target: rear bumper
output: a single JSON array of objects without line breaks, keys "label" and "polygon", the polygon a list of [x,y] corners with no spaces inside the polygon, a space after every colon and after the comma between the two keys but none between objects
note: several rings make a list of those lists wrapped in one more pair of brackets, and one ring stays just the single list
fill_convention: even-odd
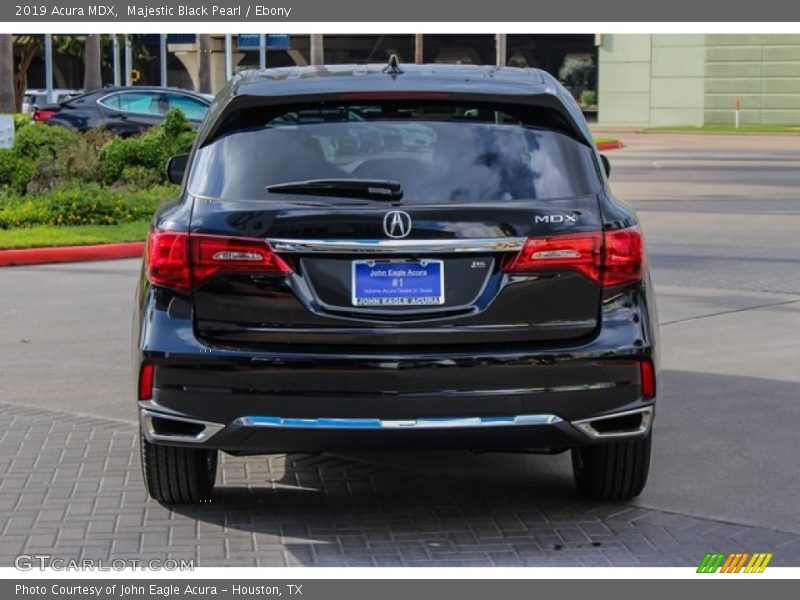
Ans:
[{"label": "rear bumper", "polygon": [[[591,419],[570,423],[553,414],[487,417],[390,420],[372,419],[297,419],[268,416],[248,416],[238,418],[227,424],[201,421],[160,411],[157,405],[143,403],[140,409],[140,421],[142,432],[148,441],[162,444],[214,448],[240,454],[256,454],[293,451],[321,452],[335,450],[406,448],[463,448],[475,450],[557,450],[612,439],[644,437],[649,434],[654,413],[653,404],[601,417],[598,421]],[[596,423],[617,423],[617,429],[595,428]]]},{"label": "rear bumper", "polygon": [[[143,433],[154,443],[210,447],[241,454],[381,448],[555,449],[594,443],[613,437],[640,437],[649,434],[655,400],[641,396],[641,362],[647,360],[658,366],[654,311],[649,307],[644,289],[632,289],[615,301],[604,304],[597,336],[570,346],[517,349],[454,349],[447,352],[330,352],[322,353],[246,350],[209,345],[194,334],[191,311],[183,311],[173,302],[164,302],[153,289],[146,288],[135,327],[134,368],[137,375],[143,362],[155,365],[152,399],[138,403]],[[606,417],[614,417],[597,429],[591,424]]]}]

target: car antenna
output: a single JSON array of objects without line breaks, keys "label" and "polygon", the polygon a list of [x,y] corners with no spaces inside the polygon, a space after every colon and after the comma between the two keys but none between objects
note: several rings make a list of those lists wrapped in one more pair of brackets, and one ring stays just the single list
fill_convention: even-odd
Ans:
[{"label": "car antenna", "polygon": [[393,77],[404,73],[404,71],[400,68],[399,64],[399,60],[396,54],[392,54],[389,59],[388,64],[384,67],[383,72]]}]

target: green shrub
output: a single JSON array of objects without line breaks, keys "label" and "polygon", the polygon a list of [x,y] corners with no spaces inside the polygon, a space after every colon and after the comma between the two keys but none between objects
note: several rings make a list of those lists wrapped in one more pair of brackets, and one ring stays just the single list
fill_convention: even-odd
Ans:
[{"label": "green shrub", "polygon": [[0,198],[0,229],[6,229],[39,225],[109,225],[127,223],[149,218],[160,204],[177,195],[177,187],[173,185],[162,185],[149,188],[135,190],[123,187],[109,188],[94,183],[79,185],[75,184],[57,189],[45,194],[21,196],[8,196]]},{"label": "green shrub", "polygon": [[99,225],[128,223],[149,218],[158,205],[176,194],[177,187],[166,184],[165,164],[170,156],[189,151],[196,135],[194,129],[179,110],[171,110],[161,124],[139,135],[126,138],[115,137],[103,130],[92,130],[80,134],[62,127],[36,123],[22,124],[16,132],[14,146],[9,149],[0,149],[0,229],[41,225]]},{"label": "green shrub", "polygon": [[12,149],[0,149],[0,196],[10,194],[21,194],[25,193],[27,185],[30,180],[33,176],[36,170],[36,162],[28,158],[21,157]]},{"label": "green shrub", "polygon": [[568,87],[573,86],[585,86],[591,88],[595,87],[597,79],[597,70],[594,58],[588,55],[567,55],[564,59],[558,73],[559,81]]},{"label": "green shrub", "polygon": [[15,131],[19,131],[23,127],[27,125],[32,123],[32,118],[30,114],[19,113],[12,114],[15,130]]},{"label": "green shrub", "polygon": [[146,169],[155,172],[148,175],[148,179],[154,177],[158,172],[158,181],[165,181],[165,166],[168,159],[173,155],[189,151],[196,135],[193,128],[179,109],[172,109],[167,113],[163,122],[159,125],[140,135],[126,138],[114,138],[103,147],[100,153],[97,172],[101,181],[107,184],[124,181],[124,172],[134,167]]},{"label": "green shrub", "polygon": [[[76,181],[88,183],[98,181],[98,161],[101,150],[109,141],[113,139],[113,135],[102,129],[93,129],[78,135],[76,142],[65,147],[61,150],[55,160],[51,159],[45,154],[40,156],[36,162],[35,171],[28,184],[26,191],[30,193],[41,193]],[[138,188],[148,187],[161,182],[159,180],[145,182],[138,186],[134,180],[130,183]]]},{"label": "green shrub", "polygon": [[63,127],[36,123],[21,125],[16,133],[13,148],[0,152],[0,194],[39,194],[77,182],[87,183],[96,182],[107,184],[126,185],[132,188],[145,188],[166,182],[165,163],[173,155],[189,151],[196,135],[194,129],[180,110],[174,109],[167,113],[162,123],[139,135],[125,138],[115,137],[101,128],[78,133]]},{"label": "green shrub", "polygon": [[[112,137],[109,133],[99,129],[95,129],[84,133],[74,135],[74,139],[62,146],[63,142],[69,138],[60,135],[53,136],[40,148],[38,156],[31,158],[25,155],[30,153],[27,145],[31,139],[23,137],[23,146],[13,148],[19,160],[29,161],[30,167],[19,175],[17,184],[10,186],[6,181],[6,186],[16,193],[43,193],[74,181],[87,182],[97,181],[97,163],[100,150]],[[5,182],[0,173],[0,186]],[[54,157],[53,152],[58,152]]]},{"label": "green shrub", "polygon": [[124,167],[121,174],[120,179],[123,184],[133,187],[144,188],[155,186],[163,182],[164,177],[163,170],[158,170],[140,166],[133,165]]},{"label": "green shrub", "polygon": [[596,91],[592,90],[584,90],[581,94],[580,101],[581,105],[586,107],[591,106],[595,106],[597,103],[597,95]]},{"label": "green shrub", "polygon": [[64,127],[47,125],[43,123],[33,123],[21,128],[15,135],[13,150],[18,156],[36,160],[40,158],[55,160],[64,149],[79,142],[79,134]]}]

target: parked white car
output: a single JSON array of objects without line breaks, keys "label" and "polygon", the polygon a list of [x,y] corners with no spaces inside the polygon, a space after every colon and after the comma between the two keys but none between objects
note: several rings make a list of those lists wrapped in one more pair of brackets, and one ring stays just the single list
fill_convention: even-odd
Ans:
[{"label": "parked white car", "polygon": [[81,94],[83,90],[69,89],[61,89],[60,88],[52,90],[52,98],[48,100],[46,89],[30,89],[26,90],[21,107],[22,112],[26,114],[31,113],[34,108],[49,104],[56,104],[73,97]]}]

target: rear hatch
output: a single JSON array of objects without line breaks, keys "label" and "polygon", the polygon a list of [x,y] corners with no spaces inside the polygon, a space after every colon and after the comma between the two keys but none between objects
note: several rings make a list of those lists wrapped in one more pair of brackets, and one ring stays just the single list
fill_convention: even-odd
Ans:
[{"label": "rear hatch", "polygon": [[[591,149],[568,132],[551,127],[536,111],[486,103],[406,101],[333,103],[296,107],[279,107],[238,115],[231,126],[197,151],[187,186],[194,198],[190,234],[208,247],[200,250],[210,266],[192,292],[197,335],[230,346],[287,347],[336,351],[342,347],[398,348],[573,341],[596,331],[601,299],[598,278],[602,239],[598,195],[601,185]],[[248,267],[249,255],[269,251],[272,268]]]}]

